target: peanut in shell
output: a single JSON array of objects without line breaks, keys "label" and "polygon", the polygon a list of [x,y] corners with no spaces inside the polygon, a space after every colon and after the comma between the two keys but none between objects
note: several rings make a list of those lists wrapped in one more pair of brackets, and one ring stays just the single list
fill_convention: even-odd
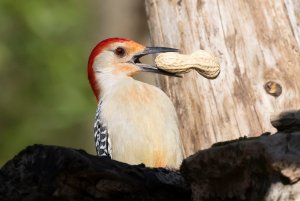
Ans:
[{"label": "peanut in shell", "polygon": [[214,56],[206,51],[202,50],[199,50],[189,55],[182,54],[173,52],[163,53],[159,54],[155,59],[155,63],[158,68],[171,73],[178,73],[178,74],[191,72],[190,71],[193,69],[203,76],[209,79],[213,79],[217,77],[219,75],[220,71],[220,65],[218,59]]}]

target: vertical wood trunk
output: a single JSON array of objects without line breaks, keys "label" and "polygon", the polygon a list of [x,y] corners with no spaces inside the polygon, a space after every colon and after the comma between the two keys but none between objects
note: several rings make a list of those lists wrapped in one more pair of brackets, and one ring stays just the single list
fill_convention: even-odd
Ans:
[{"label": "vertical wood trunk", "polygon": [[[199,49],[204,49],[210,51],[220,59],[221,65],[221,72],[218,78],[214,80],[207,80],[195,72],[187,74],[181,79],[162,76],[158,78],[161,87],[169,95],[176,106],[179,118],[182,137],[185,148],[188,155],[200,149],[207,148],[214,142],[232,139],[247,135],[254,136],[266,131],[274,131],[270,123],[270,115],[275,112],[291,109],[300,109],[300,57],[299,53],[300,41],[300,2],[296,0],[245,0],[241,1],[225,0],[146,0],[146,8],[151,37],[153,45],[175,47],[181,49],[183,53],[190,53]],[[283,92],[278,97],[268,94],[266,88],[271,93],[274,88],[277,96],[280,92],[280,86]],[[264,87],[270,81],[269,85]]]}]

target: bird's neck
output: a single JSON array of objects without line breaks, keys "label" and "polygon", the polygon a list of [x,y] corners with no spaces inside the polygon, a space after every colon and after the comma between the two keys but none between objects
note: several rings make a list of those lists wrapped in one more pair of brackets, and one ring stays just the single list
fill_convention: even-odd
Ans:
[{"label": "bird's neck", "polygon": [[101,99],[116,88],[126,85],[127,83],[138,82],[131,77],[124,74],[118,74],[118,75],[111,73],[100,73],[97,77],[98,83],[100,87],[101,95],[100,93],[99,99]]}]

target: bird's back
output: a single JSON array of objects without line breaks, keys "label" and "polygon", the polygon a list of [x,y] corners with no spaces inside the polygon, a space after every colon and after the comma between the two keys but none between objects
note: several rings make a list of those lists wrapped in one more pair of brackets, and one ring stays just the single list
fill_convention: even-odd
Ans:
[{"label": "bird's back", "polygon": [[121,161],[132,164],[136,164],[143,163],[148,166],[155,167],[166,167],[178,168],[183,160],[183,149],[180,138],[176,113],[173,105],[169,98],[158,88],[135,80],[131,78],[123,81],[109,91],[109,93],[104,93],[101,99],[101,117],[110,137],[112,149],[112,158]]}]

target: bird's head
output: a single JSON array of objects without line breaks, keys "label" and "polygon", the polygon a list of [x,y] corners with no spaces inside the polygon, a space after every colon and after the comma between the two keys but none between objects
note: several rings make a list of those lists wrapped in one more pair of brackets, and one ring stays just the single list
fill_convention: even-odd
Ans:
[{"label": "bird's head", "polygon": [[150,54],[165,52],[177,52],[177,49],[162,47],[146,47],[131,40],[122,38],[110,38],[100,42],[96,46],[92,51],[89,58],[88,65],[88,76],[91,86],[96,97],[98,102],[99,99],[101,86],[101,77],[109,77],[115,79],[126,77],[130,77],[139,72],[150,72],[162,74],[167,75],[176,76],[176,74],[169,73],[159,69],[154,66],[148,64],[144,64],[140,62],[139,58],[145,55]]}]

